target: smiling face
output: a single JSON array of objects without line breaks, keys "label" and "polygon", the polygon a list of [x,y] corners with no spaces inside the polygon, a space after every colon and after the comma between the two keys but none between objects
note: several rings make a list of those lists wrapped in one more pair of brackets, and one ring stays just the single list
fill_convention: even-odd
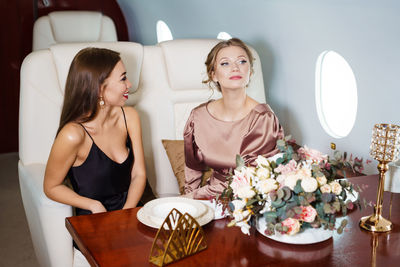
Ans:
[{"label": "smiling face", "polygon": [[123,106],[128,98],[129,89],[132,85],[128,79],[126,75],[126,70],[124,65],[122,61],[119,61],[115,66],[108,78],[104,82],[101,89],[101,94],[103,98],[106,105],[113,106]]},{"label": "smiling face", "polygon": [[221,49],[217,54],[213,72],[212,77],[213,81],[219,83],[222,93],[224,90],[235,89],[242,89],[246,87],[249,82],[251,66],[250,65],[248,56],[245,50],[238,46],[230,46]]}]

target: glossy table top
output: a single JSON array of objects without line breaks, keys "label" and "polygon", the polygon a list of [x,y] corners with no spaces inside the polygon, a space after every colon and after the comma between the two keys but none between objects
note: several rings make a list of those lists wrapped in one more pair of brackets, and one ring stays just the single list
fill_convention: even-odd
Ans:
[{"label": "glossy table top", "polygon": [[[340,235],[335,232],[333,238],[316,244],[308,245],[291,245],[277,242],[267,238],[252,229],[250,236],[242,234],[238,227],[227,227],[228,219],[215,220],[203,226],[209,248],[199,253],[172,264],[168,266],[332,266],[395,266],[400,263],[400,204],[400,194],[392,194],[392,200],[391,220],[393,224],[393,231],[386,233],[376,234],[362,230],[358,225],[360,217],[373,214],[373,208],[368,206],[360,211],[356,210],[348,214],[348,224],[344,232]],[[157,231],[144,225],[137,220],[136,215],[139,208],[90,215],[78,216],[66,218],[66,226],[81,250],[93,266],[156,266],[148,262],[152,243]],[[378,175],[351,178],[350,181],[364,189],[361,195],[361,199],[365,198],[367,202],[376,202]],[[389,202],[391,193],[384,192],[383,216],[389,219]]]}]

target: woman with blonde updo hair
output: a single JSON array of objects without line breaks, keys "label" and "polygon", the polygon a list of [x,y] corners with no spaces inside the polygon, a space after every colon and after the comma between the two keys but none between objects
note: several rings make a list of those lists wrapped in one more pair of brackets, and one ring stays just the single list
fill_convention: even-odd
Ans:
[{"label": "woman with blonde updo hair", "polygon": [[[215,88],[222,93],[222,98],[204,103],[193,109],[189,117],[184,130],[185,162],[185,196],[196,198],[211,198],[221,194],[227,186],[227,177],[229,170],[236,167],[236,155],[241,155],[247,165],[253,165],[258,155],[269,157],[277,154],[276,141],[284,137],[283,130],[276,116],[267,104],[259,103],[247,95],[246,89],[250,81],[250,77],[253,73],[253,57],[249,48],[239,38],[233,38],[229,40],[219,42],[209,53],[205,63],[208,77],[203,83],[207,83],[211,88]],[[211,167],[213,171],[211,177],[202,185],[203,172]]]}]

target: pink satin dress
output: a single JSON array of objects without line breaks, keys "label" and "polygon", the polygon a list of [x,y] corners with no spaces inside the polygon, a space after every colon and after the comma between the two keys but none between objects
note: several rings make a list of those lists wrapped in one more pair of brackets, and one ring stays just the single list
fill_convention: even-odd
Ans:
[{"label": "pink satin dress", "polygon": [[[185,163],[185,193],[195,198],[207,198],[214,197],[222,193],[227,186],[227,180],[229,169],[234,169],[236,166],[236,155],[240,154],[247,164],[253,165],[258,155],[262,155],[268,157],[275,155],[279,151],[276,147],[276,140],[284,138],[284,132],[276,116],[267,104],[259,104],[252,109],[247,116],[242,119],[235,121],[222,121],[217,119],[211,115],[207,108],[209,101],[193,109],[186,124],[184,131]],[[201,187],[202,172],[208,168],[212,168],[214,172],[205,185]]]}]

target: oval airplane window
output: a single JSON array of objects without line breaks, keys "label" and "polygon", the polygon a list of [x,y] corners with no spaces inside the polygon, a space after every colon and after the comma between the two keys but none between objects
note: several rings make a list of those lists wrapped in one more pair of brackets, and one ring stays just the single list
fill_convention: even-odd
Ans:
[{"label": "oval airplane window", "polygon": [[217,39],[226,40],[228,40],[232,38],[231,35],[226,32],[219,32],[218,36],[217,34]]},{"label": "oval airplane window", "polygon": [[339,54],[333,51],[324,51],[318,58],[316,66],[315,83],[315,96],[317,112],[321,125],[328,134],[335,138],[342,138],[347,136],[351,131],[354,125],[356,117],[358,100],[357,97],[357,87],[355,77],[350,66],[344,58]]},{"label": "oval airplane window", "polygon": [[156,26],[157,38],[157,42],[159,43],[164,41],[173,40],[173,37],[171,32],[168,26],[164,21],[160,20],[158,20]]}]

